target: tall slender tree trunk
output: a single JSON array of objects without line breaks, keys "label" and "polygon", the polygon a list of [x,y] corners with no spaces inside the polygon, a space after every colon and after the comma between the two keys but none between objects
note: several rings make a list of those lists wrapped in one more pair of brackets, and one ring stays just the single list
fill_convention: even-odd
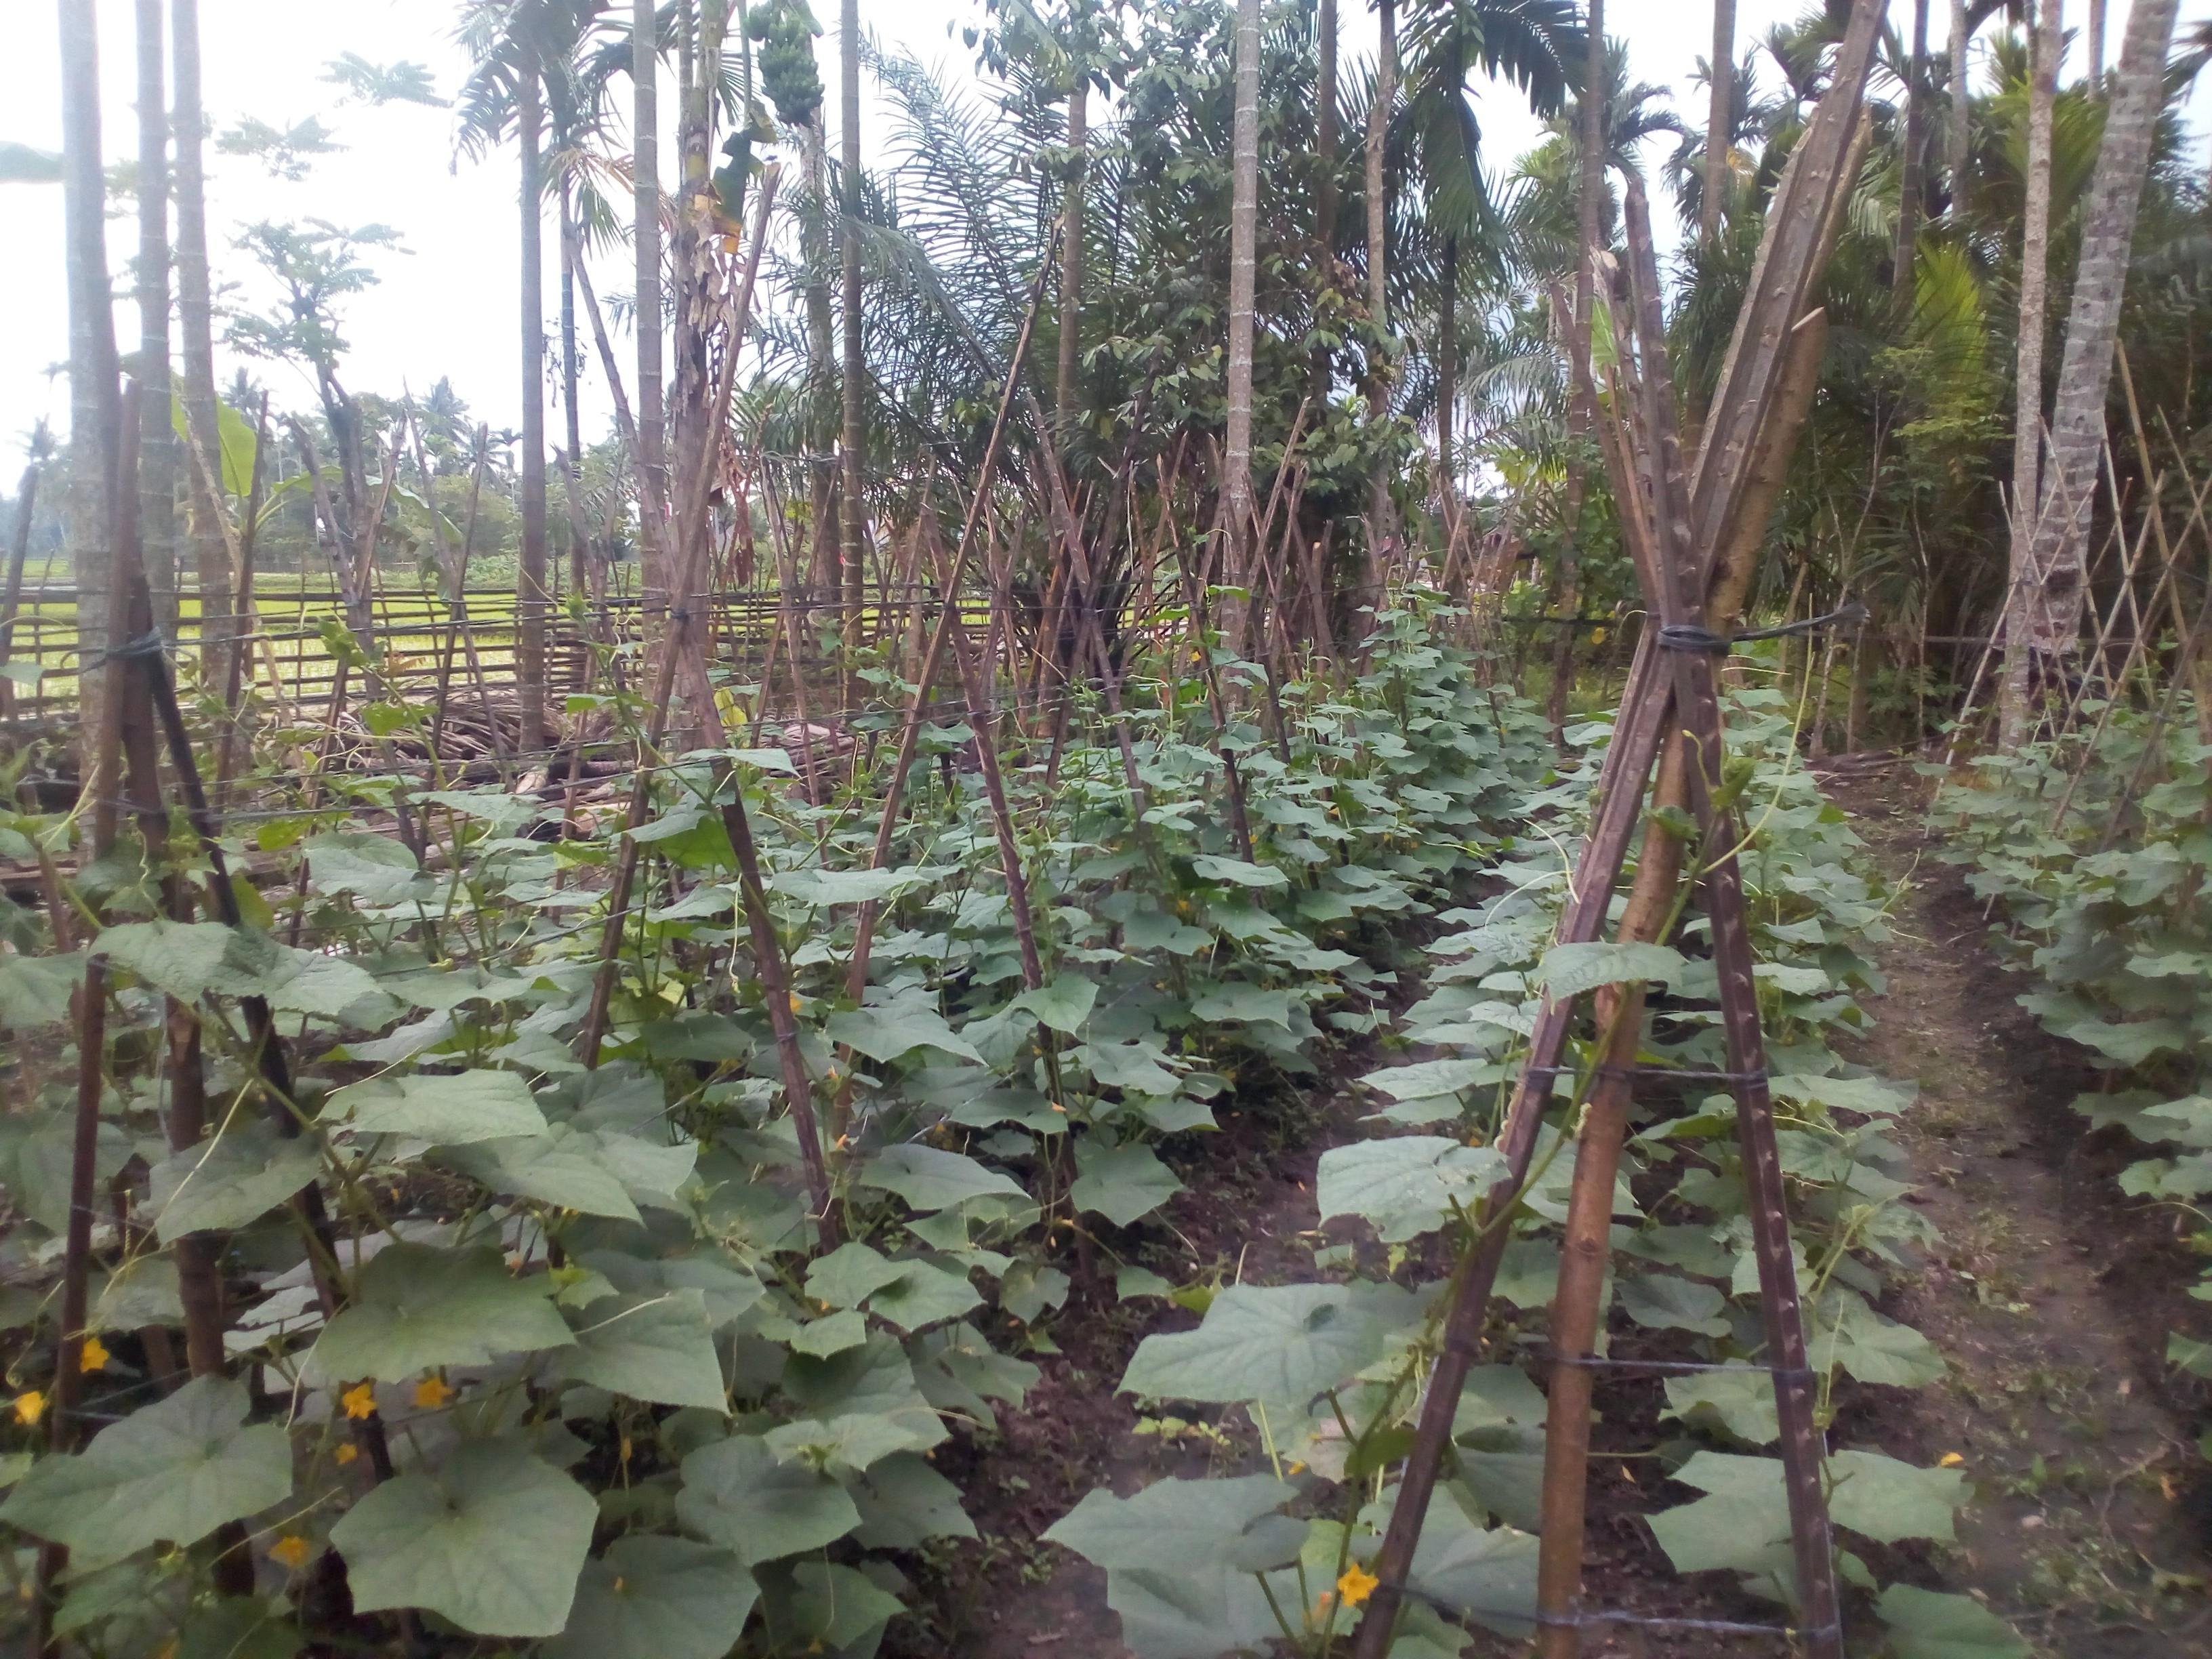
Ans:
[{"label": "tall slender tree trunk", "polygon": [[702,490],[710,489],[720,459],[710,341],[717,322],[717,266],[714,253],[710,160],[714,145],[714,90],[720,81],[726,0],[681,0],[677,9],[679,185],[675,198],[669,276],[673,295],[674,382],[664,445],[670,476],[669,515],[672,581],[694,572],[697,584],[672,595],[672,624],[665,635],[665,649],[680,653],[673,667],[670,739],[683,749],[709,741],[719,729],[708,655],[709,629],[703,618],[714,579],[712,560],[680,538],[706,534],[704,520],[693,523],[689,517]]},{"label": "tall slender tree trunk", "polygon": [[170,29],[173,79],[172,125],[174,148],[175,268],[185,410],[190,441],[216,476],[212,484],[195,456],[186,455],[184,465],[191,507],[190,535],[201,606],[201,678],[204,684],[222,684],[228,675],[228,641],[242,631],[243,596],[233,592],[233,573],[220,520],[221,451],[213,356],[211,287],[205,224],[204,143],[198,0],[172,0]]},{"label": "tall slender tree trunk", "polygon": [[1971,112],[1967,69],[1972,40],[1972,28],[1966,0],[1951,0],[1949,40],[1949,123],[1947,132],[1947,169],[1949,174],[1950,212],[1954,221],[1963,219],[1969,208]]},{"label": "tall slender tree trunk", "polygon": [[140,337],[137,363],[147,415],[142,424],[138,481],[141,556],[149,574],[155,623],[173,641],[177,635],[180,602],[174,501],[178,447],[170,418],[171,374],[168,117],[164,56],[164,18],[161,0],[137,0],[138,276]]},{"label": "tall slender tree trunk", "polygon": [[1731,109],[1736,0],[1715,0],[1710,111],[1702,180],[1700,241],[1710,241],[1718,230],[1729,177],[1729,155],[1734,114]]},{"label": "tall slender tree trunk", "polygon": [[540,151],[541,88],[534,61],[521,75],[517,122],[520,158],[520,325],[522,356],[522,419],[520,473],[521,532],[518,576],[517,666],[521,743],[526,750],[538,748],[545,739],[547,656],[544,348],[542,244],[543,185]]},{"label": "tall slender tree trunk", "polygon": [[[1380,0],[1378,56],[1374,97],[1370,112],[1365,153],[1366,233],[1370,324],[1378,337],[1387,337],[1389,328],[1387,270],[1388,198],[1385,165],[1388,131],[1395,99],[1396,58],[1395,0]],[[1377,459],[1370,481],[1370,561],[1380,570],[1382,550],[1389,538],[1391,517],[1390,473],[1387,461]],[[1368,390],[1372,415],[1378,419],[1388,411],[1393,376],[1388,346],[1379,343]]]},{"label": "tall slender tree trunk", "polygon": [[[88,656],[112,645],[109,594],[115,548],[111,492],[120,405],[119,373],[105,234],[105,191],[94,0],[58,0],[71,411],[66,522],[76,589],[79,638]],[[79,738],[82,787],[88,799],[113,799],[116,780],[103,775],[101,732],[110,674],[86,673],[79,683]]]},{"label": "tall slender tree trunk", "polygon": [[1895,248],[1893,282],[1898,292],[1911,292],[1924,189],[1923,153],[1926,143],[1927,44],[1930,0],[1915,0],[1905,113],[1901,137],[1900,198]]},{"label": "tall slender tree trunk", "polygon": [[1084,267],[1084,221],[1087,160],[1088,73],[1079,66],[1067,106],[1067,144],[1073,157],[1064,195],[1058,349],[1054,416],[1065,446],[1067,433],[1077,415],[1076,384],[1080,356],[1080,320]]},{"label": "tall slender tree trunk", "polygon": [[2087,31],[2087,79],[2093,91],[2101,90],[2099,84],[2104,79],[2106,31],[2106,0],[2088,0]]},{"label": "tall slender tree trunk", "polygon": [[832,301],[828,277],[832,213],[829,191],[823,110],[818,105],[800,135],[807,179],[808,217],[802,224],[802,251],[806,273],[803,300],[807,322],[809,380],[806,425],[813,546],[812,581],[834,605],[841,588],[835,457],[838,393],[834,354]]},{"label": "tall slender tree trunk", "polygon": [[2050,436],[2025,589],[2014,611],[2020,625],[2008,627],[2007,714],[2010,728],[2025,729],[2026,710],[2013,706],[2018,685],[2028,693],[2062,684],[2079,649],[2086,556],[2106,430],[2105,410],[2141,194],[2164,95],[2164,75],[2178,9],[2177,0],[2134,0],[2112,75],[2102,143],[2084,208],[2081,248],[2051,420]]},{"label": "tall slender tree trunk", "polygon": [[[1334,287],[1339,210],[1338,176],[1338,58],[1339,29],[1337,0],[1320,0],[1317,20],[1317,66],[1316,92],[1316,246],[1314,258],[1316,282],[1322,287]],[[1317,404],[1327,397],[1332,375],[1332,354],[1324,347],[1315,348],[1309,391]]]},{"label": "tall slender tree trunk", "polygon": [[1449,537],[1457,517],[1456,469],[1454,446],[1458,363],[1456,320],[1460,246],[1456,233],[1446,236],[1439,276],[1437,416],[1441,495]]},{"label": "tall slender tree trunk", "polygon": [[[703,416],[708,376],[706,344],[708,275],[702,260],[696,197],[707,177],[706,88],[697,55],[698,21],[693,0],[678,0],[677,9],[678,188],[674,195],[673,227],[669,240],[669,280],[672,295],[672,387],[668,395],[666,444],[671,478],[670,512],[679,521],[691,481],[684,475],[697,447],[697,426]],[[677,595],[671,601],[677,611],[690,609],[689,596]],[[680,550],[672,560],[677,569],[684,568]]]},{"label": "tall slender tree trunk", "polygon": [[[575,300],[575,264],[580,242],[571,190],[565,182],[560,192],[560,234],[561,240],[560,316],[562,393],[568,493],[572,501],[581,497],[580,365]],[[590,594],[590,551],[583,521],[572,513],[568,517],[572,589],[581,596]],[[431,489],[431,480],[425,479],[426,490]]]},{"label": "tall slender tree trunk", "polygon": [[[1602,213],[1608,139],[1604,0],[1589,0],[1584,82],[1578,101],[1580,170],[1577,191],[1578,255],[1576,265],[1574,328],[1579,353],[1586,356],[1591,347],[1595,295],[1593,263],[1602,240]],[[1564,746],[1565,718],[1575,676],[1573,618],[1579,611],[1579,535],[1587,477],[1588,445],[1594,434],[1596,412],[1577,384],[1571,392],[1570,407],[1571,445],[1565,488],[1565,526],[1552,605],[1559,622],[1553,645],[1547,714],[1555,745]]]},{"label": "tall slender tree trunk", "polygon": [[[632,30],[634,220],[635,267],[635,325],[638,359],[636,416],[641,515],[649,515],[657,526],[665,526],[669,483],[666,464],[662,352],[660,195],[658,171],[658,33],[654,0],[633,0]],[[669,603],[668,584],[673,578],[661,550],[665,538],[657,530],[641,538],[643,622],[648,639],[656,632]]]},{"label": "tall slender tree trunk", "polygon": [[844,596],[846,653],[848,661],[859,647],[862,605],[865,459],[864,392],[866,371],[861,302],[861,251],[860,230],[862,172],[860,132],[860,28],[858,0],[842,0],[841,28],[842,276],[843,408],[842,484],[840,530]]},{"label": "tall slender tree trunk", "polygon": [[1260,40],[1260,0],[1237,0],[1235,40],[1235,78],[1227,361],[1227,400],[1224,489],[1230,523],[1234,582],[1255,586],[1252,562],[1263,550],[1254,548],[1254,505],[1251,466],[1258,176],[1258,97]]},{"label": "tall slender tree trunk", "polygon": [[2035,582],[2032,557],[2040,493],[2043,356],[2046,322],[2048,252],[2056,70],[2061,36],[2061,0],[2040,0],[2031,36],[2031,82],[2015,386],[2015,441],[2010,540],[2003,632],[2007,641],[2000,703],[2000,740],[2008,751],[2016,748],[2026,736],[2028,704],[2027,601]]}]

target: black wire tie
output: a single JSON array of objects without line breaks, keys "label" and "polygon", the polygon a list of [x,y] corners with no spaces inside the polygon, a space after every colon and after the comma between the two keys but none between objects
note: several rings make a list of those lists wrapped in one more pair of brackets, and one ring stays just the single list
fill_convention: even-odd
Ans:
[{"label": "black wire tie", "polygon": [[1739,643],[1813,633],[1833,625],[1852,626],[1864,623],[1871,615],[1865,605],[1855,600],[1829,613],[1778,626],[1723,635],[1692,623],[1670,623],[1658,629],[1657,638],[1662,647],[1680,651],[1724,653]]}]

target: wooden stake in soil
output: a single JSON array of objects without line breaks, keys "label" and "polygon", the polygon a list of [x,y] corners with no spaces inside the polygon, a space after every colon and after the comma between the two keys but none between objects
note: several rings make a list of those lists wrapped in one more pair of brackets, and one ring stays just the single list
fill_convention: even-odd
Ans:
[{"label": "wooden stake in soil", "polygon": [[[959,584],[964,578],[1006,435],[1009,416],[1052,267],[1050,258],[1041,262],[1023,325],[1009,362],[997,411],[926,653],[917,675],[915,695],[907,711],[870,861],[871,870],[886,866],[913,763],[930,688],[939,672],[951,629],[957,620]],[[878,902],[871,899],[860,905],[848,983],[848,993],[857,1004],[866,989]],[[850,1081],[841,1090],[832,1119],[832,1134],[842,1134],[850,1100]]]},{"label": "wooden stake in soil", "polygon": [[[635,834],[649,805],[652,767],[666,732],[682,645],[680,623],[671,626],[657,671],[646,731],[624,822],[625,830],[608,899],[608,916],[600,940],[599,962],[580,1042],[580,1057],[586,1068],[596,1068],[605,1030],[639,854]],[[673,573],[678,596],[694,592],[705,538],[699,532],[706,512],[709,470],[707,463],[726,418],[729,396],[749,320],[752,295],[781,172],[772,166],[762,177],[755,223],[734,307],[710,419],[702,428],[698,463],[687,482],[685,509],[677,527],[682,570]],[[802,1099],[793,1103],[793,1111],[811,1109]]]}]

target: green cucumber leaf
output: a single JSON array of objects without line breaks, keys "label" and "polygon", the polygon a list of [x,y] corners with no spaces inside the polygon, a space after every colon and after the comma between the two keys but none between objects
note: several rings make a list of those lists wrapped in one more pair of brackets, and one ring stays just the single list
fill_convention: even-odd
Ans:
[{"label": "green cucumber leaf", "polygon": [[1544,953],[1536,978],[1548,995],[1558,1000],[1577,996],[1608,983],[1673,982],[1687,964],[1680,952],[1672,947],[1644,942],[1583,941],[1555,945]]},{"label": "green cucumber leaf", "polygon": [[316,1178],[323,1167],[319,1145],[314,1139],[281,1137],[270,1125],[253,1121],[164,1159],[149,1172],[149,1201],[158,1236],[165,1244],[196,1231],[231,1230],[246,1226],[289,1200]]},{"label": "green cucumber leaf", "polygon": [[723,1378],[703,1295],[698,1290],[671,1290],[653,1293],[599,1298],[584,1310],[573,1346],[558,1357],[558,1375],[647,1402],[722,1412],[727,1409]]},{"label": "green cucumber leaf", "polygon": [[1378,1357],[1386,1337],[1410,1311],[1410,1297],[1387,1286],[1304,1284],[1269,1287],[1231,1285],[1213,1298],[1198,1330],[1148,1336],[1139,1346],[1121,1381],[1120,1390],[1150,1397],[1212,1402],[1260,1401],[1304,1406],[1320,1393],[1341,1384]]},{"label": "green cucumber leaf", "polygon": [[82,1572],[112,1563],[158,1542],[188,1547],[228,1522],[246,1518],[285,1500],[293,1488],[289,1437],[280,1425],[246,1425],[252,1402],[242,1383],[202,1376],[101,1430],[82,1453],[45,1457],[35,1463],[0,1507],[0,1521],[69,1547],[73,1571]]},{"label": "green cucumber leaf", "polygon": [[447,1249],[404,1241],[388,1245],[360,1269],[354,1299],[325,1326],[309,1356],[309,1372],[325,1384],[372,1377],[392,1381],[442,1366],[487,1364],[495,1354],[568,1346],[574,1340],[550,1300],[556,1286],[548,1274],[515,1279],[495,1249]]},{"label": "green cucumber leaf", "polygon": [[993,1196],[1027,1199],[1026,1192],[1007,1176],[992,1171],[966,1155],[916,1144],[902,1144],[885,1148],[871,1157],[851,1177],[856,1185],[890,1191],[903,1200],[914,1210],[924,1212],[945,1209],[973,1199]]},{"label": "green cucumber leaf", "polygon": [[1109,1148],[1097,1146],[1088,1137],[1076,1146],[1076,1161],[1079,1174],[1068,1190],[1070,1198],[1080,1211],[1102,1214],[1117,1224],[1126,1226],[1152,1212],[1182,1189],[1183,1185],[1149,1147],[1135,1142]]},{"label": "green cucumber leaf", "polygon": [[543,1133],[547,1123],[522,1077],[508,1071],[477,1070],[453,1074],[419,1073],[374,1079],[334,1092],[320,1115],[324,1122],[349,1127],[358,1133],[403,1135],[447,1146]]},{"label": "green cucumber leaf", "polygon": [[720,1659],[736,1644],[758,1596],[758,1587],[738,1558],[729,1551],[673,1537],[632,1534],[614,1540],[601,1558],[585,1564],[566,1628],[542,1650],[545,1659]]},{"label": "green cucumber leaf", "polygon": [[556,1636],[566,1626],[599,1510],[583,1487],[512,1440],[465,1440],[435,1469],[404,1473],[371,1489],[332,1528],[330,1540],[346,1561],[354,1609],[360,1613],[403,1607],[425,1608],[476,1634],[517,1638]]},{"label": "green cucumber leaf", "polygon": [[2029,1648],[2004,1621],[1970,1597],[1935,1592],[1899,1583],[1883,1591],[1875,1610],[1889,1630],[1891,1647],[1899,1659],[2026,1659]]},{"label": "green cucumber leaf", "polygon": [[676,1509],[680,1523],[698,1536],[732,1551],[749,1566],[819,1549],[846,1535],[860,1524],[860,1513],[839,1483],[799,1462],[782,1461],[761,1437],[741,1435],[698,1448],[683,1460]]},{"label": "green cucumber leaf", "polygon": [[1321,1218],[1354,1214],[1369,1221],[1385,1243],[1403,1243],[1445,1224],[1454,1203],[1469,1206],[1507,1172],[1504,1160],[1494,1148],[1470,1146],[1451,1138],[1419,1135],[1358,1141],[1322,1153],[1316,1183]]}]

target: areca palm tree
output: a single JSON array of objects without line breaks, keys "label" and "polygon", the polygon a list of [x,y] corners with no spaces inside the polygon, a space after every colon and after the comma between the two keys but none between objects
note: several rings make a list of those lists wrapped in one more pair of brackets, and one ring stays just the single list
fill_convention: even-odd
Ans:
[{"label": "areca palm tree", "polygon": [[[198,10],[198,0],[172,0],[170,29],[173,86],[172,115],[175,216],[174,258],[184,404],[188,443],[211,466],[217,465],[220,451],[213,349],[212,287],[207,245]],[[232,569],[219,521],[216,485],[190,454],[185,460],[190,538],[201,603],[201,670],[204,684],[222,684],[228,640],[242,630],[242,620],[234,615],[243,599],[232,593]]]},{"label": "areca palm tree", "polygon": [[2057,63],[2061,49],[2060,0],[2039,0],[2033,39],[2027,168],[2017,342],[2016,403],[2010,569],[2006,609],[2008,647],[2001,726],[2007,748],[2016,746],[2025,735],[2029,662],[2025,639],[2030,592],[2035,584],[2031,563],[2036,514],[2041,500],[2039,473],[2041,449],[2043,361],[2051,214],[2052,134]]},{"label": "areca palm tree", "polygon": [[[2166,100],[2166,58],[2175,24],[2178,0],[2135,0],[2113,74],[2102,144],[2085,210],[2081,248],[2048,441],[2048,460],[2033,497],[2026,567],[2015,570],[2014,601],[2008,620],[2002,732],[2008,747],[2022,740],[2028,726],[2028,702],[2036,680],[2053,683],[2078,649],[2089,519],[2104,433],[2104,415],[2137,216],[2158,120]],[[2033,446],[2024,409],[2021,445]],[[2058,0],[2043,0],[2051,9],[2054,34]]]},{"label": "areca palm tree", "polygon": [[542,149],[548,67],[572,63],[576,44],[599,7],[592,0],[470,0],[459,31],[476,64],[461,95],[463,147],[480,152],[513,131],[519,153],[520,271],[519,315],[522,392],[519,467],[520,539],[519,561],[516,665],[525,744],[534,748],[545,732],[546,629],[548,615],[543,240],[545,185]]},{"label": "areca palm tree", "polygon": [[[1397,96],[1398,52],[1396,0],[1377,0],[1379,36],[1374,88],[1366,133],[1364,166],[1369,325],[1376,337],[1376,357],[1367,384],[1370,404],[1378,414],[1388,405],[1390,376],[1387,345],[1389,322],[1387,258],[1389,198],[1385,174],[1386,144]],[[1389,477],[1379,459],[1370,478],[1370,534],[1378,540],[1388,538],[1390,511]]]},{"label": "areca palm tree", "polygon": [[[135,368],[150,407],[159,410],[171,403],[170,302],[171,259],[168,225],[170,192],[164,16],[161,0],[137,0],[136,15],[138,146],[137,181],[139,234],[137,270],[140,334]],[[179,568],[175,544],[174,495],[177,450],[169,421],[145,422],[140,441],[138,492],[142,557],[149,574],[156,623],[173,635],[179,614]]]},{"label": "areca palm tree", "polygon": [[[77,590],[79,635],[89,653],[111,645],[109,596],[114,544],[108,480],[120,407],[119,368],[114,331],[105,230],[106,179],[103,173],[96,16],[94,0],[58,0],[71,408],[70,460],[66,509]],[[112,781],[97,775],[106,747],[93,739],[100,730],[108,676],[88,673],[81,683],[80,721],[85,741],[84,787],[94,796],[112,796]]]},{"label": "areca palm tree", "polygon": [[1236,581],[1246,582],[1253,510],[1251,470],[1254,324],[1258,200],[1258,98],[1260,64],[1260,0],[1238,0],[1236,16],[1234,134],[1232,143],[1232,194],[1227,373],[1227,428],[1225,440],[1224,492],[1227,505]]},{"label": "areca palm tree", "polygon": [[[1731,143],[1731,116],[1735,88],[1732,76],[1717,72],[1709,77],[1710,100],[1703,178],[1704,193],[1699,216],[1699,240],[1710,242],[1717,230],[1722,206],[1722,183],[1725,175]],[[1735,63],[1735,0],[1714,0],[1714,44],[1710,63],[1717,67]]]},{"label": "areca palm tree", "polygon": [[842,128],[841,230],[842,336],[842,488],[841,538],[846,647],[848,658],[858,647],[862,605],[866,364],[861,303],[861,242],[862,165],[860,136],[860,42],[858,0],[843,0],[840,27]]},{"label": "areca palm tree", "polygon": [[[1665,161],[1665,176],[1679,216],[1685,221],[1703,224],[1711,204],[1717,225],[1728,212],[1735,175],[1729,164],[1731,158],[1763,135],[1763,112],[1755,95],[1758,82],[1756,51],[1747,51],[1728,65],[1725,77],[1730,83],[1726,100],[1729,123],[1721,136],[1720,166],[1708,165],[1714,140],[1711,128],[1694,132],[1677,118],[1669,117],[1680,139]],[[1710,61],[1701,57],[1692,71],[1691,81],[1711,88],[1715,76]],[[1722,192],[1717,204],[1709,201],[1713,189]]]},{"label": "areca palm tree", "polygon": [[1571,0],[1417,0],[1409,15],[1406,81],[1407,118],[1415,135],[1425,190],[1424,216],[1427,234],[1439,243],[1438,444],[1444,477],[1452,477],[1452,408],[1456,375],[1456,316],[1462,251],[1485,238],[1495,242],[1498,216],[1482,173],[1480,127],[1469,99],[1468,79],[1476,70],[1521,89],[1537,114],[1554,118],[1563,110],[1570,90],[1582,82],[1589,36]]},{"label": "areca palm tree", "polygon": [[[666,463],[663,364],[660,222],[661,202],[658,164],[658,100],[659,29],[653,0],[634,0],[631,15],[633,232],[635,258],[635,307],[637,359],[637,440],[641,514],[665,525],[670,480]],[[672,574],[666,568],[659,534],[647,532],[642,538],[645,558],[643,598],[648,629],[655,624],[654,610],[666,607]]]}]

